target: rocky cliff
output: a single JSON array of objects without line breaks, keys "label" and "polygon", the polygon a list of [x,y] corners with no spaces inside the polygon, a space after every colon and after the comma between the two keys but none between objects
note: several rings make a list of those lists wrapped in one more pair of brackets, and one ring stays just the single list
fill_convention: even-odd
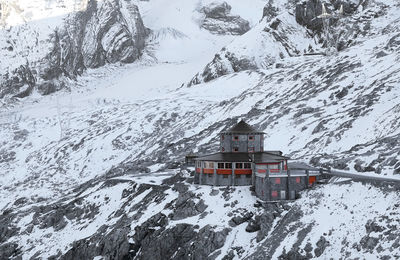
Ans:
[{"label": "rocky cliff", "polygon": [[[89,68],[97,68],[106,64],[119,62],[126,63],[131,63],[139,58],[144,48],[146,38],[148,31],[143,24],[138,7],[131,0],[117,0],[97,1],[93,0],[88,2],[87,9],[66,16],[60,27],[56,27],[49,37],[50,48],[45,56],[22,65],[18,68],[3,75],[0,87],[0,98],[5,96],[26,97],[35,89],[41,94],[46,95],[65,87],[65,77],[73,79]],[[43,48],[43,46],[36,46],[36,48]]]}]

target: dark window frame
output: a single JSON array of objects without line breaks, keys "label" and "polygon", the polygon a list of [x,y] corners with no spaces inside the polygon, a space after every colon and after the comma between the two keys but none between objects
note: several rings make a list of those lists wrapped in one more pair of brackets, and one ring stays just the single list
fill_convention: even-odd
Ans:
[{"label": "dark window frame", "polygon": [[245,169],[251,169],[252,167],[251,168],[251,163],[243,163],[244,170]]}]

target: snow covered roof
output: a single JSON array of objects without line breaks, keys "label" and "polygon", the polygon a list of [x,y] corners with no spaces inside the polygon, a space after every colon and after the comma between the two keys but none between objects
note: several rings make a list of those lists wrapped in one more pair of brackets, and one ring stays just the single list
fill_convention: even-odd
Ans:
[{"label": "snow covered roof", "polygon": [[261,131],[257,130],[248,124],[243,120],[240,121],[240,122],[231,128],[226,131],[221,132],[224,133],[234,134],[233,133],[241,134],[246,133],[244,134],[251,133],[264,133]]},{"label": "snow covered roof", "polygon": [[253,162],[252,157],[254,154],[254,162],[257,163],[282,162],[280,161],[290,158],[283,156],[281,152],[279,152],[280,154],[276,152],[268,152],[246,153],[236,153],[238,152],[230,153],[226,153],[218,152],[220,153],[216,153],[203,156],[199,156],[196,160],[203,161],[213,161],[236,162]]}]

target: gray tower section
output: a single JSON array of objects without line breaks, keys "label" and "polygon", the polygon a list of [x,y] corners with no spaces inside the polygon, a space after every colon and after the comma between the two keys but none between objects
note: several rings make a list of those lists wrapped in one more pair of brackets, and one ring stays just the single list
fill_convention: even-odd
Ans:
[{"label": "gray tower section", "polygon": [[264,133],[255,129],[243,121],[241,121],[236,125],[232,128],[227,131],[220,133],[220,151],[226,153],[237,152],[246,153],[259,152],[263,152],[264,148],[263,146],[264,140]]}]

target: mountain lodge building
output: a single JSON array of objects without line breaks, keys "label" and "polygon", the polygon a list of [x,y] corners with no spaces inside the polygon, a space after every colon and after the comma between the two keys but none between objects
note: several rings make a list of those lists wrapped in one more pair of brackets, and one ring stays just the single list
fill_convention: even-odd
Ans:
[{"label": "mountain lodge building", "polygon": [[195,183],[202,185],[225,186],[254,186],[256,194],[260,199],[270,201],[292,199],[296,199],[298,191],[313,185],[321,175],[320,172],[310,169],[288,168],[288,162],[289,158],[283,155],[282,151],[264,151],[264,133],[255,129],[242,120],[236,125],[230,129],[220,133],[220,152],[195,158]]}]

